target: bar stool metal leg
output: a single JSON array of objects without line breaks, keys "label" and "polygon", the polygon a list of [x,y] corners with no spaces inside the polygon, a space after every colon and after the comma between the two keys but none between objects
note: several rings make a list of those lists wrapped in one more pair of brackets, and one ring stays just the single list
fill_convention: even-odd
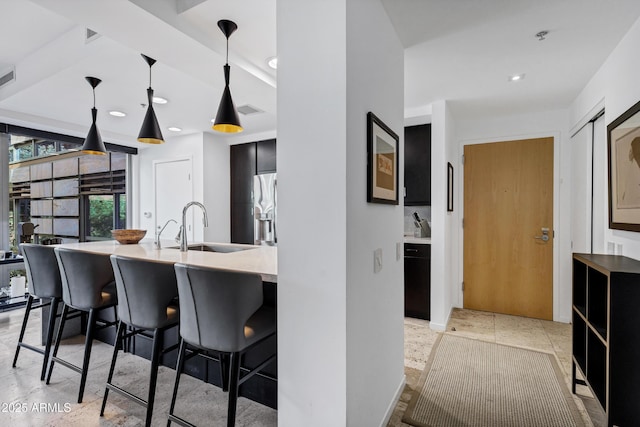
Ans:
[{"label": "bar stool metal leg", "polygon": [[178,422],[173,414],[174,412],[179,384],[180,376],[184,368],[186,352],[186,348],[187,344],[184,339],[180,338],[179,343],[179,349],[176,366],[176,378],[173,391],[171,403],[168,415],[167,427],[171,427],[171,422],[175,420]]},{"label": "bar stool metal leg", "polygon": [[235,427],[236,407],[239,387],[241,354],[236,352],[230,354],[229,388],[228,405],[228,418],[227,427]]},{"label": "bar stool metal leg", "polygon": [[[113,376],[118,352],[124,329],[124,323],[121,321],[119,321],[114,344],[114,349],[110,368],[107,380],[107,384],[111,383]],[[109,393],[109,387],[105,388],[102,406],[101,407],[100,416],[104,416],[104,412],[106,405]]]},{"label": "bar stool metal leg", "polygon": [[95,329],[96,310],[92,308],[89,312],[86,336],[85,341],[85,348],[82,368],[81,373],[80,389],[78,396],[78,403],[82,403],[85,386],[92,347],[93,338]]},{"label": "bar stool metal leg", "polygon": [[25,311],[25,315],[23,319],[22,326],[13,362],[12,367],[16,368],[16,365],[20,349],[24,336],[29,316],[33,302],[34,297],[31,295],[29,295]]},{"label": "bar stool metal leg", "polygon": [[160,360],[162,353],[162,331],[158,329],[154,331],[151,361],[150,380],[147,403],[146,421],[145,426],[150,427],[151,423],[155,397],[155,393],[157,381],[157,374]]},{"label": "bar stool metal leg", "polygon": [[62,314],[60,320],[56,337],[55,342],[54,348],[49,365],[46,381],[47,386],[49,384],[52,373],[53,368],[58,351],[60,342],[61,342],[64,325],[66,321],[67,315],[70,308],[65,304],[63,308]]},{"label": "bar stool metal leg", "polygon": [[45,380],[46,371],[49,360],[50,351],[54,332],[55,324],[55,320],[57,316],[58,305],[60,301],[59,298],[51,298],[49,318],[47,326],[47,334],[45,343],[44,358],[41,373],[41,381]]}]

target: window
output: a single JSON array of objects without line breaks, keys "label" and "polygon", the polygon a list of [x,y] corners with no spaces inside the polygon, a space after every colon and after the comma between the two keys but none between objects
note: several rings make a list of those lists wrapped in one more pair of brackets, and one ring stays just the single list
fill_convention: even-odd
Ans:
[{"label": "window", "polygon": [[20,242],[20,236],[17,235],[18,225],[21,222],[26,222],[30,221],[31,214],[30,211],[30,199],[16,199],[9,202],[9,231],[10,249],[17,254],[18,250],[18,246]]},{"label": "window", "polygon": [[58,141],[53,139],[28,137],[17,135],[11,135],[11,140],[9,148],[9,163],[13,163],[25,161],[34,158],[45,157],[71,150],[79,150],[82,144],[74,142]]},{"label": "window", "polygon": [[112,239],[111,230],[114,229],[126,228],[126,194],[107,194],[103,195],[89,195],[85,196],[85,214],[84,241],[104,240],[108,240]]}]

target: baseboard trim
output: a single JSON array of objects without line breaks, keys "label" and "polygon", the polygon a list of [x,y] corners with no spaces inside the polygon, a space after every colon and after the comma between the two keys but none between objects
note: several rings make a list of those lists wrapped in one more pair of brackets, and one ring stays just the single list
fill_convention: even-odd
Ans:
[{"label": "baseboard trim", "polygon": [[385,416],[382,421],[379,427],[385,427],[387,426],[395,408],[401,396],[405,386],[406,382],[406,375],[403,374],[400,383],[392,400],[386,411]]},{"label": "baseboard trim", "polygon": [[445,331],[448,323],[450,319],[453,307],[450,307],[444,323],[441,323],[430,321],[429,326],[432,330],[438,331],[440,332]]}]

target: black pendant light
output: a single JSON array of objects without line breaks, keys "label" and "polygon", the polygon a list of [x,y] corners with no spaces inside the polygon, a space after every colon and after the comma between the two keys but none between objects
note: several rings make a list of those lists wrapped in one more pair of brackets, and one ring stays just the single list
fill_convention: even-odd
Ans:
[{"label": "black pendant light", "polygon": [[139,142],[153,144],[158,144],[165,143],[153,108],[153,90],[151,86],[151,67],[155,64],[156,60],[142,54],[142,56],[149,65],[149,88],[147,89],[148,101],[148,108],[140,131],[137,139]]},{"label": "black pendant light", "polygon": [[218,26],[226,37],[227,42],[226,63],[224,66],[225,86],[214,123],[213,130],[226,133],[235,133],[243,131],[237,111],[233,102],[229,86],[230,71],[230,67],[228,63],[228,41],[231,34],[237,29],[237,25],[233,22],[229,20],[219,20]]},{"label": "black pendant light", "polygon": [[107,152],[96,124],[97,114],[97,110],[95,107],[95,88],[101,83],[101,79],[94,77],[84,77],[92,87],[93,91],[93,97],[92,120],[92,124],[81,149],[82,153],[90,154],[105,155]]}]

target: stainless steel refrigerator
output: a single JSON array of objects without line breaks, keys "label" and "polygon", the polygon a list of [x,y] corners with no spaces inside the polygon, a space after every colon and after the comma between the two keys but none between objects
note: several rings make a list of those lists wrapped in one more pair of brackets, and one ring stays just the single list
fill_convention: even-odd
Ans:
[{"label": "stainless steel refrigerator", "polygon": [[277,241],[277,182],[276,173],[266,174],[255,175],[253,181],[253,196],[254,218],[254,242],[258,245],[275,245]]}]

